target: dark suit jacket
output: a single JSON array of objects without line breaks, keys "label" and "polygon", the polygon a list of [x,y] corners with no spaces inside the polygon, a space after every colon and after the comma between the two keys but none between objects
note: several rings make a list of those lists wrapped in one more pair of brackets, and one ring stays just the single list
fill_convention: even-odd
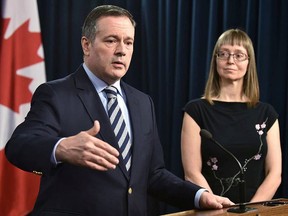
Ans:
[{"label": "dark suit jacket", "polygon": [[32,215],[65,215],[133,216],[147,215],[147,193],[172,204],[187,208],[194,208],[194,196],[199,187],[190,183],[183,181],[169,172],[165,169],[162,150],[157,131],[153,102],[149,96],[121,81],[121,85],[127,97],[127,104],[130,115],[133,134],[133,144],[131,172],[130,178],[126,173],[122,160],[116,169],[104,172],[76,166],[67,163],[63,163],[56,166],[52,164],[50,159],[54,145],[60,138],[74,135],[82,131],[90,129],[93,125],[94,120],[99,120],[101,129],[97,137],[107,142],[116,148],[118,146],[107,115],[94,87],[81,66],[76,72],[62,79],[49,82],[38,87],[33,96],[31,104],[31,109],[23,123],[19,125],[6,145],[6,156],[13,164],[22,169],[31,172],[42,172],[40,189]]}]

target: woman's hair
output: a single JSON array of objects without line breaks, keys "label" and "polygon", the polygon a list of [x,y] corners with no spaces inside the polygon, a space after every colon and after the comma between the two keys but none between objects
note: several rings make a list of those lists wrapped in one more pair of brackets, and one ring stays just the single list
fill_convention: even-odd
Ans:
[{"label": "woman's hair", "polygon": [[96,35],[97,29],[97,22],[100,17],[114,16],[117,17],[125,17],[129,18],[133,26],[136,27],[136,23],[129,11],[126,10],[120,7],[112,5],[102,5],[93,9],[87,16],[82,27],[82,36],[83,36],[87,37],[90,41],[94,41]]},{"label": "woman's hair", "polygon": [[243,46],[247,50],[248,58],[249,56],[248,62],[249,61],[246,73],[244,77],[242,90],[244,95],[249,98],[248,104],[249,108],[255,106],[259,101],[259,87],[255,57],[254,51],[253,44],[251,40],[247,34],[243,31],[238,29],[229,29],[222,34],[218,39],[215,45],[213,52],[211,61],[210,66],[209,76],[207,81],[203,97],[211,104],[213,104],[212,97],[219,97],[220,93],[220,79],[219,75],[217,71],[216,61],[217,57],[216,55],[219,51],[220,47],[223,45],[236,45]]}]

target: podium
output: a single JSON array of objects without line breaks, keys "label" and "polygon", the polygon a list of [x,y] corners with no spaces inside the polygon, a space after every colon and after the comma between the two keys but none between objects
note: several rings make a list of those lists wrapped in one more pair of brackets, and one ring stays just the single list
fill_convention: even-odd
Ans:
[{"label": "podium", "polygon": [[275,199],[268,201],[259,202],[251,203],[246,203],[244,204],[248,207],[254,208],[256,209],[243,213],[237,213],[227,212],[228,209],[237,207],[237,205],[217,210],[190,210],[176,213],[161,215],[164,216],[234,216],[238,215],[245,216],[275,216],[273,215],[282,216],[288,216],[288,199],[282,198],[278,198],[280,199]]}]

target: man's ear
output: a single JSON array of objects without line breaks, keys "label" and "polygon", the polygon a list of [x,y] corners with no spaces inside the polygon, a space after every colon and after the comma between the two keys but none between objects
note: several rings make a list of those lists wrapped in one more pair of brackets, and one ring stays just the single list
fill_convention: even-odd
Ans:
[{"label": "man's ear", "polygon": [[81,40],[81,44],[84,56],[89,56],[90,52],[90,44],[91,44],[87,37],[83,36],[82,36]]}]

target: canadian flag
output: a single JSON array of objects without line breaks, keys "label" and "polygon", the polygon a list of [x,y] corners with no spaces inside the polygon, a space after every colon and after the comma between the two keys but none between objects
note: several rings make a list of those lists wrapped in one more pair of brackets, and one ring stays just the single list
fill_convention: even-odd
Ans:
[{"label": "canadian flag", "polygon": [[17,125],[23,121],[30,107],[30,103],[32,95],[38,85],[46,81],[45,74],[44,54],[42,45],[38,13],[37,0],[2,0],[1,10],[1,22],[0,65],[0,216],[16,216],[27,215],[33,208],[39,187],[40,177],[30,173],[22,171],[9,163],[6,158],[4,152],[5,145]]}]

